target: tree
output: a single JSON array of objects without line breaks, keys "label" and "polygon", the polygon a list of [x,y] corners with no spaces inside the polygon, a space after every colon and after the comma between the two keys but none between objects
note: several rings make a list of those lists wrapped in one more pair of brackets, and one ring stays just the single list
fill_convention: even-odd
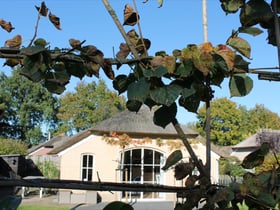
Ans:
[{"label": "tree", "polygon": [[60,173],[59,169],[55,163],[49,160],[45,160],[41,161],[39,159],[36,163],[37,166],[44,176],[45,178],[54,179],[59,179],[59,175]]},{"label": "tree", "polygon": [[22,140],[30,144],[36,144],[42,141],[46,138],[46,134],[42,130],[43,126],[49,129],[55,128],[57,99],[40,84],[32,82],[26,78],[22,77],[19,70],[14,70],[9,78],[3,73],[0,74],[0,103],[5,105],[4,113],[0,119],[0,136],[3,138],[10,138]]},{"label": "tree", "polygon": [[270,154],[266,156],[264,162],[255,169],[257,174],[258,174],[269,171],[276,170],[279,168],[280,153],[274,154],[270,153]]},{"label": "tree", "polygon": [[219,161],[220,165],[219,166],[219,173],[221,174],[228,175],[233,179],[235,179],[237,177],[242,177],[245,173],[246,172],[243,167],[242,169],[241,162],[238,158],[234,157],[230,157],[228,158],[221,158]]},{"label": "tree", "polygon": [[22,155],[26,155],[27,153],[27,149],[28,149],[27,145],[23,142],[18,140],[8,139],[0,139],[0,155],[18,154]]},{"label": "tree", "polygon": [[264,107],[264,105],[258,104],[256,104],[255,107],[249,110],[244,113],[244,117],[247,123],[245,124],[244,122],[244,125],[248,134],[252,134],[256,133],[259,129],[273,129],[277,130],[280,129],[280,118],[277,113],[275,113],[271,111]]},{"label": "tree", "polygon": [[[225,98],[220,98],[216,99],[211,102],[211,141],[215,144],[224,146],[233,145],[243,140],[244,133],[240,132],[242,129],[243,124],[242,121],[242,113],[237,104],[234,102],[224,97]],[[197,127],[198,131],[203,135],[205,135],[204,127],[205,125],[205,115],[206,117],[205,109],[205,105],[198,110],[197,119],[198,117]]]},{"label": "tree", "polygon": [[87,84],[83,82],[79,83],[75,89],[75,92],[66,92],[63,96],[59,98],[59,107],[57,117],[60,121],[60,125],[57,133],[63,132],[68,133],[79,132],[85,129],[89,128],[93,126],[97,123],[112,116],[113,115],[125,109],[125,101],[124,97],[119,96],[116,92],[109,90],[103,80],[99,80],[98,85],[95,81]]},{"label": "tree", "polygon": [[[257,105],[253,108],[248,110],[245,106],[240,106],[236,103],[226,98],[219,98],[211,101],[211,140],[214,144],[221,145],[234,145],[238,143],[248,136],[252,135],[261,129],[265,128],[274,129],[280,129],[280,117],[275,113],[269,110],[262,105]],[[198,121],[196,124],[196,129],[203,135],[205,135],[204,127],[205,123],[205,105],[198,110],[198,116],[197,114]]]}]

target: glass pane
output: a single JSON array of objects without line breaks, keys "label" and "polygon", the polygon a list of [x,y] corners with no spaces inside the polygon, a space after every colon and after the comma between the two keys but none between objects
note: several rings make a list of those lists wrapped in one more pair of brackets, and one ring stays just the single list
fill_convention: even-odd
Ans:
[{"label": "glass pane", "polygon": [[132,151],[132,164],[141,164],[141,149],[135,149],[133,150]]},{"label": "glass pane", "polygon": [[154,151],[150,150],[145,149],[144,152],[144,164],[153,164],[153,152]]},{"label": "glass pane", "polygon": [[89,169],[88,172],[88,181],[92,181],[92,169]]},{"label": "glass pane", "polygon": [[151,166],[145,166],[144,169],[144,180],[145,184],[146,182],[151,183],[153,182],[153,167]]},{"label": "glass pane", "polygon": [[82,162],[83,167],[87,167],[87,155],[83,155],[83,164]]},{"label": "glass pane", "polygon": [[88,167],[93,167],[93,156],[92,155],[88,155]]},{"label": "glass pane", "polygon": [[131,159],[130,156],[131,158],[130,153],[132,151],[126,151],[124,156],[124,160],[123,164],[130,164],[131,163]]},{"label": "glass pane", "polygon": [[87,171],[88,170],[84,169],[82,171],[82,180],[86,179],[87,177],[86,173]]},{"label": "glass pane", "polygon": [[155,158],[154,163],[159,165],[161,162],[161,158],[162,154],[158,152],[155,151]]},{"label": "glass pane", "polygon": [[160,184],[160,168],[161,167],[157,166],[155,167],[154,168],[154,183],[159,184]]},{"label": "glass pane", "polygon": [[141,179],[141,167],[139,166],[132,166],[132,174],[131,181],[133,182],[140,183]]}]

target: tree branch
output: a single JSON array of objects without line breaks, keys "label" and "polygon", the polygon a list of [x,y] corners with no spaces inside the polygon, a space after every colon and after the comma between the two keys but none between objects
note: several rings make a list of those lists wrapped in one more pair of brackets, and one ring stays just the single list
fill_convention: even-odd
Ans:
[{"label": "tree branch", "polygon": [[199,161],[196,155],[187,139],[187,138],[182,129],[176,118],[172,121],[172,123],[173,125],[178,134],[184,145],[188,151],[195,164],[198,169],[200,173],[200,175],[204,176],[210,179],[210,177],[204,167],[201,161]]},{"label": "tree branch", "polygon": [[116,25],[126,42],[129,48],[133,55],[136,59],[140,59],[139,58],[138,54],[135,48],[128,38],[126,33],[116,14],[114,10],[112,8],[108,1],[109,0],[102,0],[104,5],[114,21]]},{"label": "tree branch", "polygon": [[29,187],[47,188],[62,189],[76,189],[85,190],[108,191],[121,191],[144,192],[152,192],[181,193],[185,193],[190,192],[194,190],[199,190],[199,188],[194,188],[178,187],[170,186],[155,184],[140,184],[126,183],[104,182],[99,182],[101,181],[95,182],[84,181],[70,180],[46,179],[18,179],[0,178],[0,187],[17,187],[15,186],[24,187],[22,186]]}]

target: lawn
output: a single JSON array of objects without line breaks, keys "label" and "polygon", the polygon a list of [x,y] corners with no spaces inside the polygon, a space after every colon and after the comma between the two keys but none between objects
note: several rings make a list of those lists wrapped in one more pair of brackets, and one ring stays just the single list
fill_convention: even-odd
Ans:
[{"label": "lawn", "polygon": [[65,207],[58,207],[48,206],[50,207],[46,206],[20,206],[19,205],[18,210],[68,210],[71,208],[67,207],[69,208]]}]

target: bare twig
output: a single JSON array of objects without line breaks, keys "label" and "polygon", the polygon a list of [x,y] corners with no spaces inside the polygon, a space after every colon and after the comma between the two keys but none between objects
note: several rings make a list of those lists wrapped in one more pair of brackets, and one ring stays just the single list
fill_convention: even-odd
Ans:
[{"label": "bare twig", "polygon": [[140,37],[144,50],[144,56],[148,56],[148,54],[145,43],[144,42],[142,32],[140,23],[139,19],[139,15],[136,2],[137,1],[133,0],[134,5],[134,9],[135,9],[137,15],[136,16],[137,20],[137,24]]},{"label": "bare twig", "polygon": [[104,5],[114,21],[116,25],[126,42],[129,48],[133,55],[136,59],[139,59],[139,56],[135,48],[128,38],[124,29],[117,16],[115,12],[109,3],[108,0],[102,0]]},{"label": "bare twig", "polygon": [[35,31],[33,36],[28,46],[29,48],[31,46],[37,36],[38,27],[39,25],[40,17],[41,7],[38,12],[38,15],[35,27]]}]

